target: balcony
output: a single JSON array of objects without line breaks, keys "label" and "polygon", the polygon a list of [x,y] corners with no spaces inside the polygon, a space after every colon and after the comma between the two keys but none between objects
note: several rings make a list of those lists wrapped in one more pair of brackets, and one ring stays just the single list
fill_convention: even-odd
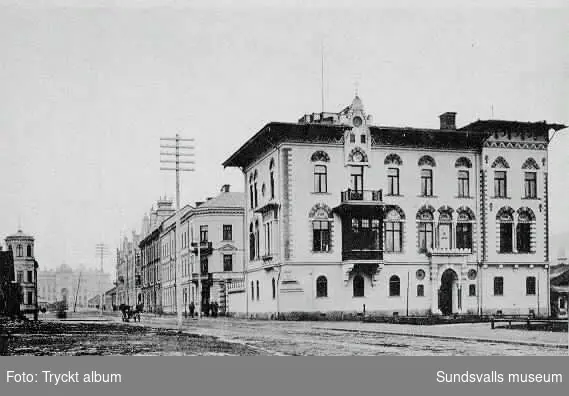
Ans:
[{"label": "balcony", "polygon": [[382,190],[353,190],[349,189],[341,192],[341,203],[351,203],[355,204],[362,203],[372,203],[377,202],[379,205],[382,201]]},{"label": "balcony", "polygon": [[365,249],[360,250],[354,249],[349,250],[342,250],[342,260],[345,261],[355,260],[374,261],[378,262],[383,260],[383,251],[379,250]]},{"label": "balcony", "polygon": [[383,198],[382,190],[355,190],[349,189],[341,192],[341,203],[333,210],[341,216],[347,215],[350,216],[355,214],[372,213],[379,215],[384,204],[382,200]]},{"label": "balcony", "polygon": [[210,241],[202,241],[198,243],[197,242],[193,242],[191,243],[192,249],[193,254],[197,255],[198,253],[198,244],[200,249],[199,253],[200,255],[205,256],[210,255],[213,251],[212,242]]}]

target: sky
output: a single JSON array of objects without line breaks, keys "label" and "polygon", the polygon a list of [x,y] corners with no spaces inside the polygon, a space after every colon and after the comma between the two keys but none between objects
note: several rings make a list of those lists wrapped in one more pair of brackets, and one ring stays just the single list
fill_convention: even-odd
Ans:
[{"label": "sky", "polygon": [[[16,232],[19,227],[36,238],[36,256],[42,268],[54,268],[64,263],[74,267],[99,265],[94,246],[101,242],[110,247],[104,270],[114,272],[114,252],[122,237],[140,229],[142,217],[161,196],[175,197],[175,176],[159,171],[159,138],[179,135],[195,139],[196,171],[182,176],[182,205],[216,195],[223,184],[231,184],[233,191],[243,191],[243,177],[238,169],[223,169],[220,164],[268,121],[294,122],[303,114],[322,110],[322,53],[324,61],[324,110],[337,112],[351,102],[356,88],[375,124],[438,128],[438,114],[456,110],[459,127],[477,119],[542,120],[569,125],[569,24],[569,8],[561,2],[547,2],[548,8],[475,7],[451,8],[438,1],[434,7],[401,6],[394,8],[337,1],[330,7],[321,2],[242,2],[242,6],[221,2],[58,0],[37,2],[0,0],[0,209],[0,238]],[[551,231],[553,235],[569,233],[569,129],[557,133],[550,147]]]}]

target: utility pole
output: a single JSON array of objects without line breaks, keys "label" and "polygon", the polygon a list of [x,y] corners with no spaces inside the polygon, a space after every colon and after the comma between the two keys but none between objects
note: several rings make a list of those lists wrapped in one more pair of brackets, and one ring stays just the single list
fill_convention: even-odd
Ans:
[{"label": "utility pole", "polygon": [[[177,323],[178,331],[182,330],[182,294],[180,282],[181,269],[180,267],[181,259],[180,255],[181,247],[181,228],[180,224],[181,220],[180,205],[180,172],[188,171],[194,171],[194,168],[180,167],[180,164],[193,164],[196,162],[185,158],[194,156],[194,146],[185,144],[183,142],[193,142],[194,138],[181,138],[177,133],[175,137],[160,137],[161,142],[160,146],[161,150],[166,148],[166,151],[160,151],[160,163],[166,165],[160,167],[160,170],[169,171],[175,171],[176,179],[176,217],[175,240],[176,249],[175,264],[175,284]],[[189,276],[191,286],[192,278],[191,270]]]},{"label": "utility pole", "polygon": [[108,253],[107,248],[107,247],[104,243],[100,243],[96,245],[96,253],[100,258],[100,270],[98,278],[98,287],[100,295],[99,301],[100,315],[101,317],[103,314],[103,304],[104,300],[101,281],[101,278],[103,274],[103,260],[104,256]]}]

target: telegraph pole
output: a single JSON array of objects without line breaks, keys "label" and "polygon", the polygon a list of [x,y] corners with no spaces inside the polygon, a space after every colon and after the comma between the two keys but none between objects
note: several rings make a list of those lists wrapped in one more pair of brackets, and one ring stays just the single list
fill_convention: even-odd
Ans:
[{"label": "telegraph pole", "polygon": [[104,300],[101,281],[101,278],[103,274],[103,259],[104,257],[107,253],[107,247],[104,243],[100,243],[96,245],[96,252],[98,257],[99,255],[100,259],[100,270],[98,278],[98,287],[100,295],[99,301],[100,315],[101,317],[103,314],[103,304]]},{"label": "telegraph pole", "polygon": [[[180,282],[181,269],[180,267],[181,259],[180,255],[181,249],[181,234],[180,191],[180,172],[188,171],[194,171],[194,168],[188,167],[181,167],[180,164],[193,164],[196,162],[186,158],[194,156],[194,146],[184,142],[193,142],[194,138],[181,138],[177,133],[175,137],[160,137],[161,143],[159,148],[167,150],[159,152],[161,156],[160,163],[166,165],[160,167],[160,170],[169,171],[175,171],[176,179],[176,220],[175,239],[176,245],[175,268],[175,284],[177,323],[178,331],[182,330],[182,294]],[[192,275],[190,270],[189,279],[191,288]]]}]

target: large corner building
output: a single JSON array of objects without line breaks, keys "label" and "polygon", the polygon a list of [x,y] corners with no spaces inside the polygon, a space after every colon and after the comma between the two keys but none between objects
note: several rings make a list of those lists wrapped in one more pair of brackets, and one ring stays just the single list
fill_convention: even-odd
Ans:
[{"label": "large corner building", "polygon": [[338,113],[317,113],[303,116],[297,123],[274,122],[267,124],[225,162],[224,167],[238,167],[243,171],[246,195],[245,225],[247,234],[245,284],[239,291],[234,290],[229,296],[241,304],[233,313],[253,316],[292,316],[302,313],[331,317],[344,317],[363,312],[382,315],[528,314],[549,315],[548,168],[547,150],[549,131],[566,128],[556,124],[490,120],[479,120],[460,128],[456,127],[454,112],[440,115],[440,129],[375,126],[357,95],[351,105]]}]

